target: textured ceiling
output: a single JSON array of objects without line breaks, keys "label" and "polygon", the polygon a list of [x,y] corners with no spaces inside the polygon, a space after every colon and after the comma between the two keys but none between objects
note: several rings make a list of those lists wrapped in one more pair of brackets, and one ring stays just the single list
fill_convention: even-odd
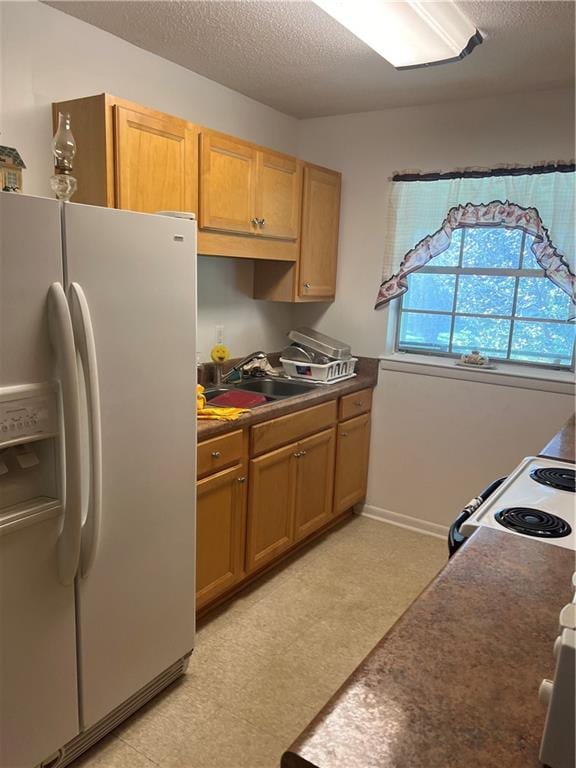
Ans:
[{"label": "textured ceiling", "polygon": [[195,0],[181,1],[119,0],[50,0],[46,3],[132,43],[286,113],[300,118],[357,112],[545,88],[574,82],[574,4],[569,1],[539,0],[471,0],[460,5],[485,36],[485,42],[463,61],[425,69],[399,72],[311,2],[296,0]]}]

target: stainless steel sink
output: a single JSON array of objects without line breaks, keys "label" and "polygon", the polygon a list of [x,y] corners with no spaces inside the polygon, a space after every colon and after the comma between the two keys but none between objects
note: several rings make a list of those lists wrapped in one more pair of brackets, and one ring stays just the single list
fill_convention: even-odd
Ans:
[{"label": "stainless steel sink", "polygon": [[275,399],[281,399],[307,393],[316,388],[317,385],[286,379],[260,378],[247,381],[245,380],[237,383],[235,387],[241,390],[260,393]]},{"label": "stainless steel sink", "polygon": [[229,391],[243,391],[262,394],[268,402],[285,399],[301,395],[311,391],[315,389],[317,385],[286,379],[260,378],[246,379],[233,384],[229,384],[207,388],[204,393],[208,402],[219,395]]},{"label": "stainless steel sink", "polygon": [[[207,402],[209,402],[219,395],[229,391],[237,391],[244,388],[239,386],[231,385],[224,385],[226,386],[207,388],[204,392]],[[263,393],[267,403],[278,398],[268,396]]]}]

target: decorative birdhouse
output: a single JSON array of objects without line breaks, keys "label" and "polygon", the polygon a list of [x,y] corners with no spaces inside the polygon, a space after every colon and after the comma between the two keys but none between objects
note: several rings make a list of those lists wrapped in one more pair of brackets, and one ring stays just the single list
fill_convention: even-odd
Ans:
[{"label": "decorative birdhouse", "polygon": [[23,186],[22,175],[22,170],[26,167],[18,151],[14,148],[0,145],[0,188],[4,191],[22,191]]}]

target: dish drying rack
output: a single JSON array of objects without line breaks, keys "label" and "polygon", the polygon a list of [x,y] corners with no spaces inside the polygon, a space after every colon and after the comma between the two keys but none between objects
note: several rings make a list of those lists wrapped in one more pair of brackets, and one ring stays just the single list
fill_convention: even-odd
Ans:
[{"label": "dish drying rack", "polygon": [[356,375],[355,369],[358,359],[351,356],[350,346],[344,343],[309,328],[300,328],[289,332],[288,337],[292,340],[292,345],[284,349],[280,359],[285,373],[289,378],[302,379],[313,382],[328,384],[338,382]]}]

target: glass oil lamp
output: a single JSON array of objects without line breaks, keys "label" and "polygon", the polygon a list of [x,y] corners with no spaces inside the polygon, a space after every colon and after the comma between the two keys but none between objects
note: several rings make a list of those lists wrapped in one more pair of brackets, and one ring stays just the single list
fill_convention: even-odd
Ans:
[{"label": "glass oil lamp", "polygon": [[77,188],[77,179],[72,175],[73,161],[76,151],[76,144],[71,131],[71,119],[69,113],[59,113],[58,127],[52,141],[52,151],[54,158],[54,173],[50,178],[51,187],[57,198],[64,201],[70,200]]}]

